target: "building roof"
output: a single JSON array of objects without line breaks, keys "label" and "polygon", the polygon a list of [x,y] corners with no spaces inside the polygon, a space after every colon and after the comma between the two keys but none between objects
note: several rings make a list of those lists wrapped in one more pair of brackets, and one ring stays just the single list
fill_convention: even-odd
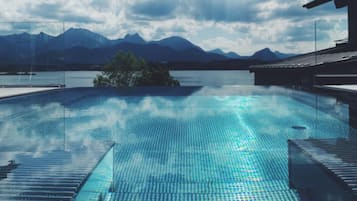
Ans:
[{"label": "building roof", "polygon": [[353,94],[357,95],[357,85],[351,84],[347,84],[349,85],[328,85],[316,86],[314,87],[318,88],[331,91],[333,92],[337,92],[344,93]]},{"label": "building roof", "polygon": [[312,1],[304,5],[302,6],[309,9],[312,8],[313,8],[322,4],[326,3],[330,1],[333,1],[331,0],[315,0],[313,1]]},{"label": "building roof", "polygon": [[294,57],[274,63],[258,65],[254,65],[249,68],[254,71],[254,69],[278,69],[287,68],[291,69],[302,68],[306,68],[320,66],[328,64],[332,64],[337,63],[349,61],[357,61],[357,51],[355,50],[343,51],[332,51],[336,49],[334,48],[330,49],[317,52],[311,53],[306,54]]},{"label": "building roof", "polygon": [[[314,0],[302,6],[308,9],[310,9],[321,5],[328,2],[333,1],[331,0]],[[334,1],[336,8],[341,8],[347,6],[349,2],[348,0],[334,0]]]}]

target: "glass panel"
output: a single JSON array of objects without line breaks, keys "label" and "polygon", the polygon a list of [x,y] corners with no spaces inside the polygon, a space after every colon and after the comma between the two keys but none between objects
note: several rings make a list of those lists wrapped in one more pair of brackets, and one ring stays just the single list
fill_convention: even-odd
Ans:
[{"label": "glass panel", "polygon": [[[348,43],[348,22],[346,19],[340,18],[332,19],[328,17],[324,16],[319,16],[321,17],[316,18],[314,27],[315,31],[315,45],[315,49],[318,51],[336,47],[342,47]],[[330,36],[332,35],[333,37]]]}]

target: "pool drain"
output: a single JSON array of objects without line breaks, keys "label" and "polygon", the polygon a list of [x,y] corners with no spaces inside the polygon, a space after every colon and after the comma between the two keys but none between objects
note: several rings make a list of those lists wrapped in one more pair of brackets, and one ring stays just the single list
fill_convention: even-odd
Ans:
[{"label": "pool drain", "polygon": [[292,126],[291,128],[297,130],[304,130],[308,129],[304,126],[300,126],[294,125],[296,126]]}]

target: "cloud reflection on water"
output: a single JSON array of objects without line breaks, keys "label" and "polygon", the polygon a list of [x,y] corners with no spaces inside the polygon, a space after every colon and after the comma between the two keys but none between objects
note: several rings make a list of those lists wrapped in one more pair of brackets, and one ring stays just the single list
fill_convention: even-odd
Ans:
[{"label": "cloud reflection on water", "polygon": [[[286,139],[293,138],[324,137],[337,136],[346,137],[347,127],[329,114],[320,112],[317,120],[315,107],[297,101],[293,98],[286,96],[292,92],[278,88],[249,88],[238,87],[228,90],[224,88],[211,88],[205,87],[190,96],[180,97],[170,96],[91,96],[68,105],[54,101],[24,107],[21,103],[9,106],[0,116],[12,117],[1,123],[0,151],[9,150],[34,152],[33,157],[40,157],[43,152],[54,150],[65,150],[73,152],[71,164],[76,166],[75,162],[83,162],[83,156],[74,154],[80,150],[87,150],[86,160],[95,155],[96,148],[104,146],[107,141],[115,141],[114,156],[115,176],[118,182],[154,182],[232,182],[274,180],[283,180],[287,178],[286,155],[287,148]],[[307,131],[298,131],[291,129],[291,125],[302,125],[307,127]],[[7,158],[16,158],[16,154],[9,152]],[[131,188],[149,188],[145,184],[139,187],[135,185]],[[273,174],[272,169],[280,170],[281,174]]]}]

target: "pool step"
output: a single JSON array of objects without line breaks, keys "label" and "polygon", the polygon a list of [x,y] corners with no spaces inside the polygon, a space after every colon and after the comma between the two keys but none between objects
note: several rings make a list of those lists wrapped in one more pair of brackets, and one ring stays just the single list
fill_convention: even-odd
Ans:
[{"label": "pool step", "polygon": [[1,193],[0,198],[0,200],[3,201],[12,201],[19,200],[24,201],[22,200],[31,201],[73,201],[72,196],[57,196],[39,195],[17,195],[15,196],[11,194],[5,195],[7,194],[3,195]]},{"label": "pool step", "polygon": [[229,201],[243,200],[266,201],[276,201],[280,200],[287,201],[296,201],[300,200],[296,191],[289,189],[287,181],[283,180],[278,180],[274,181],[245,182],[239,183],[148,183],[133,183],[121,182],[117,183],[117,189],[115,193],[111,194],[111,201],[130,200],[161,200],[165,201],[178,200],[222,200]]},{"label": "pool step", "polygon": [[[289,167],[291,168],[290,173],[291,184],[297,187],[302,185],[299,179],[300,172],[302,168],[314,169],[318,173],[322,172],[321,175],[325,174],[327,179],[331,181],[336,185],[335,189],[341,189],[346,197],[344,200],[357,200],[357,160],[356,156],[357,152],[357,139],[348,139],[338,138],[336,139],[320,139],[292,140],[289,141]],[[322,180],[324,176],[316,177],[313,180]],[[315,191],[314,187],[308,187]],[[305,182],[309,182],[307,178]]]},{"label": "pool step", "polygon": [[130,200],[134,201],[138,200],[155,201],[179,201],[183,200],[188,201],[208,201],[212,200],[217,201],[215,200],[234,201],[240,200],[269,201],[300,201],[300,199],[293,190],[286,190],[284,191],[260,192],[233,193],[218,193],[220,194],[214,193],[116,193],[111,196],[111,201]]},{"label": "pool step", "polygon": [[191,193],[198,194],[202,193],[217,194],[253,192],[283,191],[288,189],[288,185],[287,181],[278,180],[276,181],[263,181],[257,182],[235,183],[158,183],[153,183],[149,182],[145,183],[135,183],[119,182],[115,184],[117,193],[161,193],[171,194],[180,193],[189,194]]},{"label": "pool step", "polygon": [[85,182],[92,171],[105,154],[112,147],[112,143],[90,149],[66,151],[54,151],[46,153],[11,153],[0,152],[1,164],[7,163],[5,161],[10,160],[7,155],[13,156],[17,161],[11,161],[6,165],[0,166],[0,201],[22,200],[33,201],[73,201],[75,197]]}]

